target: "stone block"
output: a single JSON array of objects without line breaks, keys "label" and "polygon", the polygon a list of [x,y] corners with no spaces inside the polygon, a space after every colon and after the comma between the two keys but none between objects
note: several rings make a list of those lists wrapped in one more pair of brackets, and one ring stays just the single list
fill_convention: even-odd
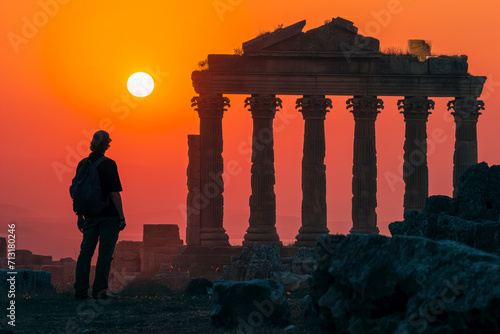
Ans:
[{"label": "stone block", "polygon": [[132,271],[140,271],[141,269],[141,263],[140,259],[136,259],[136,260],[125,261],[121,260],[113,260],[112,265],[113,268],[119,271],[121,270]]},{"label": "stone block", "polygon": [[468,69],[467,56],[440,56],[438,57],[432,57],[428,58],[429,68],[429,74],[434,75],[467,75]]},{"label": "stone block", "polygon": [[155,263],[161,264],[162,263],[173,263],[176,259],[177,254],[154,253],[154,259]]},{"label": "stone block", "polygon": [[421,62],[417,60],[419,59],[412,58],[410,61],[410,70],[412,75],[421,75],[428,74],[429,70],[429,64],[427,61]]},{"label": "stone block", "polygon": [[165,236],[150,236],[146,238],[144,238],[144,248],[155,247],[162,248],[160,247],[176,246],[174,247],[179,246],[183,244],[182,240],[179,239],[179,237]]},{"label": "stone block", "polygon": [[179,235],[179,229],[178,225],[172,224],[163,224],[153,225],[145,224],[143,227],[143,238],[144,240],[148,238],[149,237],[160,237],[158,236],[173,237],[180,238]]},{"label": "stone block", "polygon": [[76,263],[76,262],[73,258],[69,258],[70,257],[66,258],[61,258],[59,261],[62,263]]},{"label": "stone block", "polygon": [[8,274],[9,270],[0,270],[0,291],[4,292],[10,289],[10,282],[6,280],[12,276],[15,276],[15,287],[16,295],[27,294],[31,296],[37,294],[49,292],[54,292],[55,290],[51,283],[51,273],[44,271],[22,270],[15,269],[17,274],[14,275]]},{"label": "stone block", "polygon": [[8,259],[6,258],[0,258],[0,269],[8,269]]},{"label": "stone block", "polygon": [[31,265],[32,263],[31,259],[32,255],[32,252],[28,250],[18,249],[15,252],[15,260],[16,266],[19,265]]},{"label": "stone block", "polygon": [[54,286],[57,282],[59,284],[64,282],[65,266],[63,265],[42,265],[39,269],[43,271],[50,272],[51,274],[51,282]]},{"label": "stone block", "polygon": [[33,254],[31,257],[32,264],[37,265],[48,265],[52,264],[52,256],[48,256]]},{"label": "stone block", "polygon": [[140,250],[143,246],[143,242],[135,241],[121,241],[119,242],[118,242],[115,248],[115,251],[120,251],[120,252],[124,251],[128,251],[139,252]]},{"label": "stone block", "polygon": [[115,251],[114,257],[116,260],[129,261],[139,259],[140,261],[140,253],[137,251],[123,251],[117,252]]},{"label": "stone block", "polygon": [[0,237],[0,258],[6,258],[7,256],[7,245],[6,238]]},{"label": "stone block", "polygon": [[410,68],[410,57],[412,56],[400,55],[390,55],[389,58],[389,68],[390,74],[409,74],[411,73]]}]

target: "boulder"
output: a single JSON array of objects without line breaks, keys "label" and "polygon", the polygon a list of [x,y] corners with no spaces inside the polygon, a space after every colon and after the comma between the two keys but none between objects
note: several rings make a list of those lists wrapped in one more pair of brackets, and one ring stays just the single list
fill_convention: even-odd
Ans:
[{"label": "boulder", "polygon": [[213,310],[211,314],[211,318],[212,324],[216,327],[221,327],[227,329],[237,329],[237,332],[251,333],[263,326],[274,327],[287,327],[290,323],[290,312],[285,292],[282,285],[274,281],[267,279],[258,279],[246,282],[226,281],[216,281],[213,286]]},{"label": "boulder", "polygon": [[489,166],[484,162],[474,165],[465,170],[460,177],[458,193],[456,199],[445,196],[432,196],[427,199],[423,212],[411,211],[405,212],[404,221],[390,224],[389,229],[392,235],[408,235],[419,236],[437,240],[454,240],[484,251],[500,253],[500,224],[499,220],[500,210],[500,166]]},{"label": "boulder", "polygon": [[459,184],[459,189],[457,198],[458,204],[458,208],[457,216],[469,220],[499,220],[500,210],[500,165],[495,165],[490,167],[484,162],[470,166],[464,171],[460,177]]},{"label": "boulder", "polygon": [[309,289],[309,280],[312,276],[307,274],[303,275],[296,274],[289,272],[284,271],[282,272],[272,272],[270,276],[271,279],[279,283],[283,286],[286,291],[290,291],[303,290]]},{"label": "boulder", "polygon": [[0,290],[6,292],[10,290],[10,281],[6,281],[14,276],[15,286],[15,292],[17,296],[23,294],[32,295],[49,292],[50,293],[55,291],[51,283],[51,272],[42,271],[24,270],[15,270],[16,274],[8,274],[13,271],[7,270],[0,270]]},{"label": "boulder", "polygon": [[283,267],[280,255],[280,247],[275,244],[268,244],[270,245],[253,243],[249,246],[244,248],[241,254],[232,257],[230,265],[224,266],[224,279],[238,281],[269,278],[272,271],[281,271]]},{"label": "boulder", "polygon": [[405,213],[405,220],[402,222],[394,222],[389,225],[389,229],[392,235],[420,236],[435,240],[451,240],[460,242],[477,249],[500,254],[500,221],[483,221],[479,222],[466,220],[458,217],[447,215],[439,215],[430,213],[413,211],[409,211]]},{"label": "boulder", "polygon": [[314,254],[314,247],[302,247],[298,248],[293,258],[291,266],[292,266],[292,272],[299,275],[310,274],[313,272],[314,262],[313,256]]},{"label": "boulder", "polygon": [[[391,238],[379,235],[352,234],[345,237],[336,249],[321,259],[313,276],[314,281],[325,274],[325,265],[327,269],[328,281],[313,282],[313,300],[319,307],[320,319],[330,331],[345,333],[490,333],[500,332],[500,319],[497,315],[500,311],[500,256],[480,251],[453,241],[437,241],[419,237],[405,236],[395,236]],[[319,252],[323,252],[324,247],[318,244]],[[328,239],[334,236],[321,236]]]}]

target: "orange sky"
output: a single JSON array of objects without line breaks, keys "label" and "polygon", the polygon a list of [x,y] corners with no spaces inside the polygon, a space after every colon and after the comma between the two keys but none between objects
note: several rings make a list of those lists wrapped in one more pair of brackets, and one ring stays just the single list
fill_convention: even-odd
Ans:
[{"label": "orange sky", "polygon": [[[498,142],[500,72],[497,62],[500,46],[499,1],[479,0],[472,2],[417,0],[377,0],[361,1],[233,0],[173,1],[155,0],[138,2],[82,0],[25,0],[0,2],[0,154],[0,236],[6,236],[8,223],[17,222],[17,247],[58,258],[77,254],[81,237],[73,214],[68,190],[77,160],[88,153],[88,140],[84,134],[103,126],[109,128],[113,142],[107,155],[117,161],[124,190],[123,197],[128,226],[119,240],[141,240],[143,223],[178,223],[184,239],[185,219],[182,210],[186,198],[187,134],[198,133],[198,116],[189,105],[193,92],[190,77],[198,62],[211,53],[230,53],[243,42],[253,38],[261,31],[273,30],[280,24],[289,25],[306,18],[306,30],[319,26],[326,20],[339,16],[354,22],[363,34],[378,38],[382,47],[405,47],[409,38],[431,40],[433,54],[468,54],[470,73],[489,77],[482,98],[487,106],[478,124],[479,160],[499,165]],[[292,241],[300,226],[300,171],[304,122],[295,108],[295,97],[282,97],[284,107],[275,122],[277,221],[278,234],[285,243]],[[250,154],[251,116],[243,107],[244,96],[230,96],[232,107],[224,117],[224,160],[238,165],[237,174],[226,175],[225,208],[225,226],[234,244],[241,240],[248,225],[250,185]],[[328,226],[333,233],[346,233],[350,227],[352,148],[354,120],[345,107],[345,97],[331,97],[335,106],[326,120]],[[404,184],[400,178],[404,136],[403,116],[398,113],[395,98],[384,98],[385,108],[377,120],[378,180],[378,224],[383,234],[388,234],[387,223],[401,219]],[[436,99],[436,109],[428,120],[430,193],[450,195],[452,190],[453,123],[446,109],[447,99]],[[133,100],[126,89],[127,78],[136,71],[150,72],[155,78],[156,88],[150,97]]]}]

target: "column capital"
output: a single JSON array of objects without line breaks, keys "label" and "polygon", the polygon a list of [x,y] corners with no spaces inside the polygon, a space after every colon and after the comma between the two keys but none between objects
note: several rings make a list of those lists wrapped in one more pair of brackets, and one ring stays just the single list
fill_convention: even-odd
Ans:
[{"label": "column capital", "polygon": [[274,95],[253,95],[245,99],[245,107],[250,106],[249,110],[250,110],[252,114],[252,118],[274,118],[276,112],[278,108],[282,108],[282,100]]},{"label": "column capital", "polygon": [[376,120],[377,114],[380,113],[379,109],[384,109],[383,100],[379,99],[375,96],[355,96],[352,98],[347,100],[346,103],[347,104],[346,109],[352,108],[351,112],[353,113],[355,120]]},{"label": "column capital", "polygon": [[479,116],[479,115],[483,114],[479,110],[485,110],[484,106],[484,102],[473,97],[467,97],[463,98],[456,98],[455,100],[449,101],[447,105],[448,107],[448,111],[452,109],[455,110],[451,113],[455,118],[456,121],[458,119],[468,121],[477,121]]},{"label": "column capital", "polygon": [[326,108],[333,108],[332,104],[332,100],[323,96],[308,96],[306,95],[302,98],[297,99],[296,104],[296,109],[300,108],[299,112],[301,112],[304,119],[319,119],[323,120],[326,119],[326,113],[330,111]]},{"label": "column capital", "polygon": [[192,98],[191,103],[191,107],[195,107],[195,109],[198,113],[200,118],[204,117],[207,118],[222,118],[225,110],[227,111],[226,107],[230,107],[230,99],[221,95],[200,95]]},{"label": "column capital", "polygon": [[404,114],[405,121],[409,119],[414,120],[422,120],[427,121],[428,115],[432,113],[428,110],[434,110],[435,106],[435,101],[431,100],[426,97],[405,97],[405,99],[398,100],[398,110],[404,110],[399,113]]}]

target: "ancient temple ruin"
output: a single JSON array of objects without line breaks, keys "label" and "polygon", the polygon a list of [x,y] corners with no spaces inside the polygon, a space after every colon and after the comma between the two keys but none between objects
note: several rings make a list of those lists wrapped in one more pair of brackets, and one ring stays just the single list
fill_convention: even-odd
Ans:
[{"label": "ancient temple ruin", "polygon": [[223,225],[223,145],[222,122],[224,112],[230,107],[230,100],[223,94],[243,94],[249,97],[244,101],[253,118],[253,140],[249,226],[243,244],[280,242],[275,226],[276,220],[275,179],[273,137],[273,120],[277,111],[283,104],[278,95],[301,95],[296,104],[305,121],[302,173],[302,225],[298,232],[296,246],[313,246],[318,235],[328,233],[326,214],[325,136],[324,123],[328,109],[342,110],[343,106],[334,106],[327,96],[338,95],[347,96],[347,108],[353,114],[355,123],[352,192],[352,233],[378,233],[376,210],[377,204],[377,165],[375,123],[378,114],[384,107],[383,96],[401,96],[398,105],[406,125],[404,151],[404,210],[422,210],[428,195],[427,139],[426,122],[434,107],[433,97],[450,97],[448,108],[456,121],[456,135],[453,177],[454,195],[457,191],[459,176],[467,167],[478,162],[476,124],[485,104],[479,100],[486,77],[469,75],[467,56],[430,56],[428,45],[421,41],[412,41],[409,54],[385,54],[380,52],[378,39],[360,35],[353,23],[340,17],[320,27],[304,32],[305,21],[264,34],[244,43],[241,55],[208,55],[208,68],[192,74],[193,87],[198,95],[191,100],[200,118],[200,135],[189,135],[188,201],[187,246],[229,246],[229,241]]}]

